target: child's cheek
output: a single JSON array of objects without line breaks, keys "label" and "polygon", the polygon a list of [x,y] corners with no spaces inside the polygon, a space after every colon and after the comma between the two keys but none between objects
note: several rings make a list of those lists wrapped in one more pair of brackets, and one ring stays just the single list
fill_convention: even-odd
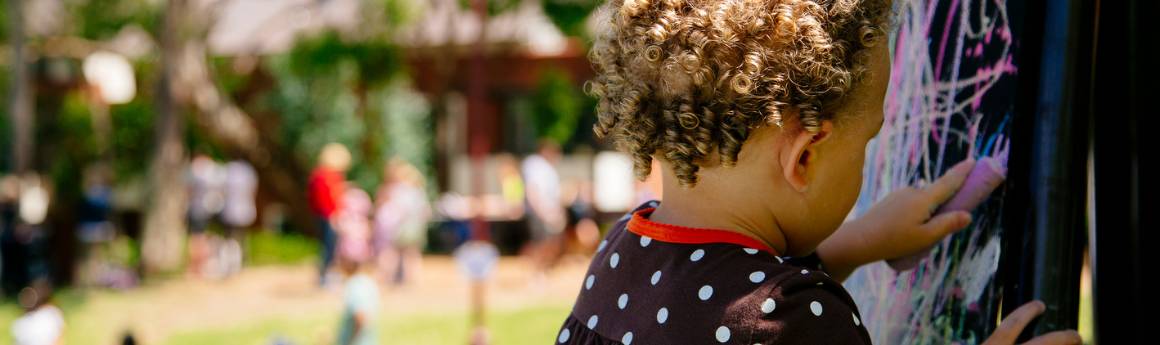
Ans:
[{"label": "child's cheek", "polygon": [[840,201],[841,210],[843,214],[847,214],[855,203],[860,192],[863,182],[862,169],[864,164],[865,154],[865,145],[863,144],[855,147],[848,151],[850,154],[843,161],[843,165],[842,170],[847,172],[842,180],[837,183],[841,185],[840,193],[842,194]]}]

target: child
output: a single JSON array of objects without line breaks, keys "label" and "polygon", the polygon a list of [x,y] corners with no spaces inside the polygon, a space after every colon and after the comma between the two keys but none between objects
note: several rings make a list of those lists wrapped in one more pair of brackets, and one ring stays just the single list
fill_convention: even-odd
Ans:
[{"label": "child", "polygon": [[[374,278],[365,272],[365,263],[369,256],[349,255],[340,255],[338,259],[340,269],[347,277],[344,289],[344,306],[340,322],[340,327],[336,343],[340,345],[369,345],[379,343],[375,326],[379,307],[379,290]],[[343,247],[339,247],[340,252]]]},{"label": "child", "polygon": [[400,285],[417,279],[422,263],[422,250],[427,241],[426,232],[431,213],[425,188],[426,182],[421,172],[412,165],[396,157],[388,163],[384,170],[387,180],[380,188],[376,196],[377,207],[374,211],[374,228],[373,241],[381,276],[389,283]]},{"label": "child", "polygon": [[[599,99],[596,134],[609,137],[632,156],[638,177],[648,176],[654,157],[661,162],[664,202],[646,202],[617,223],[598,248],[575,305],[555,340],[559,343],[690,344],[866,344],[871,342],[855,304],[840,283],[859,265],[916,253],[969,224],[970,213],[954,212],[931,217],[932,211],[958,189],[974,162],[962,162],[924,189],[905,188],[888,197],[862,217],[842,224],[859,194],[865,146],[881,127],[883,102],[890,73],[889,54],[885,41],[890,5],[888,0],[811,1],[807,0],[610,0],[605,31],[597,37],[590,55],[598,75],[586,88]],[[1007,316],[987,344],[1010,344],[1031,319],[1044,310],[1042,302],[1031,302]],[[1049,344],[1079,343],[1078,333],[1063,330],[1036,338],[1032,343]]]},{"label": "child", "polygon": [[65,328],[65,322],[62,311],[52,303],[52,288],[49,282],[44,278],[35,280],[29,287],[22,289],[18,295],[18,301],[25,310],[24,314],[12,322],[11,329],[12,343],[18,345],[50,345],[61,344]]},{"label": "child", "polygon": [[337,210],[341,208],[341,201],[342,193],[347,190],[345,178],[345,174],[351,163],[351,157],[349,152],[342,144],[331,143],[324,146],[318,157],[318,165],[310,175],[307,186],[309,199],[312,210],[318,221],[321,234],[321,255],[319,275],[320,285],[325,287],[329,281],[328,274],[335,257],[338,233],[335,228]]},{"label": "child", "polygon": [[369,260],[372,255],[370,214],[373,206],[369,194],[357,187],[350,187],[343,194],[340,208],[334,214],[335,223],[338,234],[338,250],[339,259],[346,259],[361,262]]}]

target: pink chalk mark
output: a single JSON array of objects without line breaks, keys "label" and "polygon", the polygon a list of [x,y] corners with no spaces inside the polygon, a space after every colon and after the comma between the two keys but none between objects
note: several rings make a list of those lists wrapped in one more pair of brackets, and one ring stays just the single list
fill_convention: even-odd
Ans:
[{"label": "pink chalk mark", "polygon": [[941,78],[941,70],[949,34],[951,25],[954,21],[958,8],[959,0],[953,0],[950,5],[950,9],[947,15],[943,30],[936,61],[935,72],[934,76],[937,78]]},{"label": "pink chalk mark", "polygon": [[1008,55],[1006,58],[996,62],[995,69],[1000,71],[1004,73],[1009,73],[1014,74],[1017,72],[1017,68],[1014,64],[1012,55]]},{"label": "pink chalk mark", "polygon": [[[984,97],[976,97],[971,101],[971,105],[973,110],[977,110],[981,106],[981,102]],[[974,84],[974,91],[977,95],[980,92],[984,79],[977,79]],[[990,68],[986,67],[981,67],[976,70],[976,75],[980,76],[985,75],[990,73]]]}]

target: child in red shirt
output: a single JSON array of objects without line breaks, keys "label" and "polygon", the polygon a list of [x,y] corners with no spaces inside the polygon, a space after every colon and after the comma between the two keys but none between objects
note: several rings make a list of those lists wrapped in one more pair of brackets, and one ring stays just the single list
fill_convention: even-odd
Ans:
[{"label": "child in red shirt", "polygon": [[318,166],[310,175],[307,188],[310,205],[318,221],[321,234],[319,283],[325,286],[328,282],[327,274],[334,261],[336,251],[338,236],[336,229],[337,220],[335,216],[341,207],[341,196],[347,190],[345,174],[351,163],[351,157],[349,152],[343,145],[336,143],[330,143],[323,147],[318,157]]},{"label": "child in red shirt", "polygon": [[[844,222],[859,193],[866,144],[881,128],[884,96],[891,71],[885,35],[891,5],[888,0],[611,0],[604,9],[606,30],[595,39],[590,56],[598,75],[585,88],[599,99],[596,134],[609,137],[633,158],[638,177],[648,176],[653,158],[661,162],[664,202],[647,202],[615,224],[597,250],[574,307],[555,340],[563,344],[867,344],[871,342],[855,304],[840,282],[861,264],[915,254],[970,223],[969,212],[931,213],[960,187],[974,162],[962,162],[924,189],[905,188],[884,199],[863,217]],[[1031,302],[1007,316],[986,344],[1011,344],[1028,322],[1045,309],[1041,302]],[[1075,331],[1059,331],[1031,340],[1038,344],[1079,344]]]}]

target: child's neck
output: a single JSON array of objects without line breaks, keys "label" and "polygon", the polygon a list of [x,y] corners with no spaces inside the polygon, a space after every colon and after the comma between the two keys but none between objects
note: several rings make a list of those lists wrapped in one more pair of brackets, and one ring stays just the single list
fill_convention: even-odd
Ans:
[{"label": "child's neck", "polygon": [[666,168],[663,186],[663,202],[651,215],[650,220],[661,223],[687,227],[719,229],[738,233],[755,239],[767,245],[781,255],[786,255],[787,251],[786,238],[778,224],[776,215],[766,208],[764,204],[747,198],[755,192],[735,183],[714,183],[714,179],[704,178],[693,188],[685,188],[677,185],[675,176],[670,176],[672,171]]}]

